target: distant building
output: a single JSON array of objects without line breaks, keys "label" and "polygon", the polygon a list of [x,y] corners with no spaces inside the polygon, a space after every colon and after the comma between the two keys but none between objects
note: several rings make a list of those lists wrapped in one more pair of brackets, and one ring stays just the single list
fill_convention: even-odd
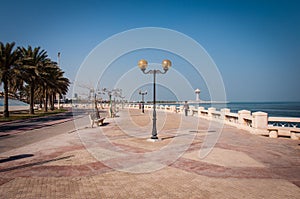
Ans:
[{"label": "distant building", "polygon": [[200,101],[200,89],[197,88],[195,91],[196,97],[196,101]]}]

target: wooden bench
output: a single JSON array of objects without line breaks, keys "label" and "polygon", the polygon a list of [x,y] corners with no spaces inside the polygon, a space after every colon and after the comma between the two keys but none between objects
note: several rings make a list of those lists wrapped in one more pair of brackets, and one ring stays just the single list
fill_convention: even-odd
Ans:
[{"label": "wooden bench", "polygon": [[97,118],[95,114],[89,114],[89,117],[91,124],[92,129],[95,123],[97,126],[103,125],[105,117],[104,119],[104,117],[102,118]]}]

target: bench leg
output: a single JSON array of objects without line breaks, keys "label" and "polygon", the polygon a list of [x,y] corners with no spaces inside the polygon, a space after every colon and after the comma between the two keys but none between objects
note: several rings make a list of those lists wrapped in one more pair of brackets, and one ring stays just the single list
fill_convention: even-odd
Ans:
[{"label": "bench leg", "polygon": [[98,122],[95,122],[95,120],[90,120],[91,126],[91,128],[93,128],[94,124]]},{"label": "bench leg", "polygon": [[104,119],[100,120],[98,120],[94,121],[96,120],[91,120],[91,126],[93,129],[93,127],[95,123],[97,127],[98,126],[103,125],[104,121]]}]

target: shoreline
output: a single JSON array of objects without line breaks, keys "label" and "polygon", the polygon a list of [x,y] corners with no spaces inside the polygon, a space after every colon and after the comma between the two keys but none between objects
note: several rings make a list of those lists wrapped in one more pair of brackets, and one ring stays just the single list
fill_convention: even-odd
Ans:
[{"label": "shoreline", "polygon": [[[29,110],[29,106],[9,106],[9,112],[20,111],[24,111]],[[0,106],[0,113],[3,113],[4,109],[4,107],[2,106]]]},{"label": "shoreline", "polygon": [[[266,112],[270,115],[268,116],[285,117],[295,117],[300,118],[300,102],[230,102],[226,103],[188,103],[190,107],[190,108],[194,108],[203,107],[206,109],[213,107],[217,109],[215,110],[220,110],[224,108],[228,108],[232,112],[236,113],[239,111],[244,110],[248,110],[252,112],[257,112],[259,111]],[[176,103],[158,103],[155,105],[160,106],[175,106],[178,108],[184,104],[178,102]],[[145,103],[145,107],[147,105],[152,105],[152,103]],[[131,104],[136,104],[138,105],[140,103],[128,103]]]}]

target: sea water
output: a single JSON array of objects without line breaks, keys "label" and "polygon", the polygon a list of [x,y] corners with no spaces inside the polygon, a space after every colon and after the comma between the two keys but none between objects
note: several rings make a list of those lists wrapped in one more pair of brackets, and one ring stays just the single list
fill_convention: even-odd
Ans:
[{"label": "sea water", "polygon": [[[21,101],[13,99],[9,99],[8,104],[9,102],[9,106],[27,106],[29,105]],[[0,106],[3,106],[4,102],[4,98],[2,97],[0,97]]]},{"label": "sea water", "polygon": [[[207,103],[193,103],[188,105],[193,106],[195,106],[197,109],[200,105],[206,109],[213,107],[219,110],[223,108],[228,108],[231,112],[236,113],[241,110],[248,110],[252,112],[255,112],[260,111],[268,113],[269,116],[280,117],[300,117],[300,102],[232,102],[228,103],[213,103],[215,104]],[[18,100],[9,99],[9,106],[28,106],[28,104]],[[4,106],[3,105],[4,100],[3,97],[0,97],[0,106]],[[176,103],[178,104],[162,104],[165,105],[172,105],[179,106],[184,104],[180,104]]]},{"label": "sea water", "polygon": [[[193,103],[188,105],[193,106],[197,107],[196,108],[200,106],[205,108],[206,109],[212,107],[217,108],[215,109],[219,110],[223,108],[229,108],[231,112],[236,113],[241,110],[248,110],[252,112],[256,112],[260,111],[268,113],[269,116],[280,117],[300,117],[300,102],[231,102],[229,103],[213,103],[215,104],[207,103]],[[170,105],[174,105],[179,106],[184,104],[167,104]]]}]

